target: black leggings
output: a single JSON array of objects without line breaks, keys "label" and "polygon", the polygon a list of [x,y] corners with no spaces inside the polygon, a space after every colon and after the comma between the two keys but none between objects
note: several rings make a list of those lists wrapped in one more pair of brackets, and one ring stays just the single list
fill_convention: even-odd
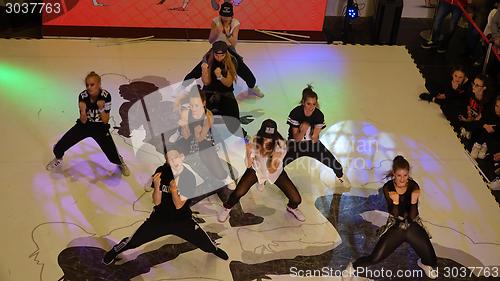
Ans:
[{"label": "black leggings", "polygon": [[203,229],[191,218],[179,221],[166,221],[165,219],[158,216],[153,212],[151,216],[141,225],[131,237],[123,240],[118,244],[113,247],[117,254],[118,254],[127,250],[136,248],[146,243],[154,240],[160,237],[172,234],[177,236],[193,244],[205,252],[209,252],[211,253],[215,252],[217,248],[214,243]]},{"label": "black leggings", "polygon": [[323,145],[321,141],[314,143],[311,141],[303,141],[297,142],[289,139],[288,144],[288,151],[283,161],[285,166],[294,161],[295,159],[306,156],[311,157],[319,161],[332,169],[338,178],[341,178],[343,175],[342,166],[336,159],[330,151]]},{"label": "black leggings", "polygon": [[[224,204],[224,208],[230,209],[239,202],[240,198],[244,196],[254,184],[258,182],[258,181],[254,168],[247,168],[245,172],[239,181],[237,185],[235,190],[230,195],[228,200]],[[279,177],[274,183],[277,187],[278,186],[289,200],[287,206],[295,210],[301,202],[301,197],[297,189],[284,170],[283,170]]]},{"label": "black leggings", "polygon": [[[237,75],[241,77],[246,83],[249,88],[254,88],[256,83],[256,79],[254,75],[247,65],[244,62],[242,57],[238,54],[230,47],[229,52],[237,59]],[[199,79],[202,75],[201,65],[204,63],[201,61],[185,76],[184,81],[192,79]]]},{"label": "black leggings", "polygon": [[78,120],[76,124],[67,132],[63,136],[56,144],[53,149],[53,153],[57,159],[61,159],[66,151],[77,143],[84,139],[89,137],[93,138],[103,151],[110,162],[119,165],[123,163],[118,153],[116,146],[108,129],[108,125],[100,123],[95,124],[90,122],[83,124]]},{"label": "black leggings", "polygon": [[375,247],[370,255],[359,258],[353,264],[354,269],[361,267],[365,267],[379,263],[395,251],[396,248],[400,246],[404,242],[408,242],[421,259],[423,264],[435,267],[437,266],[437,260],[436,255],[427,233],[419,224],[412,222],[406,230],[400,228],[396,225],[387,230],[380,238]]}]

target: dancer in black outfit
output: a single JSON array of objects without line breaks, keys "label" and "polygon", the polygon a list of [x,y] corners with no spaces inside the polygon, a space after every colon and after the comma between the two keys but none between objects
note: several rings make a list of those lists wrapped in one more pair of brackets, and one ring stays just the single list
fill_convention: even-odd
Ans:
[{"label": "dancer in black outfit", "polygon": [[185,169],[182,163],[181,154],[176,150],[170,149],[165,156],[167,161],[164,165],[157,168],[153,176],[153,186],[154,190],[152,195],[155,206],[153,211],[150,216],[137,230],[131,237],[127,237],[123,239],[103,256],[103,263],[107,264],[111,264],[119,254],[127,250],[136,248],[146,243],[154,240],[160,237],[171,234],[178,236],[195,245],[205,252],[212,253],[221,258],[227,261],[228,257],[226,252],[216,246],[206,233],[192,218],[192,212],[189,206],[189,200],[180,193],[184,190],[188,192],[196,186],[195,177],[189,170]]},{"label": "dancer in black outfit", "polygon": [[390,174],[391,180],[386,183],[383,187],[383,191],[386,199],[389,213],[389,217],[387,223],[379,229],[380,238],[371,254],[360,258],[348,265],[348,271],[352,272],[353,270],[359,273],[363,271],[362,269],[380,262],[391,254],[404,242],[409,243],[420,258],[417,263],[428,277],[432,279],[436,278],[436,271],[432,269],[437,266],[437,258],[428,234],[421,221],[418,210],[418,200],[420,193],[420,189],[417,183],[409,177],[410,166],[407,160],[402,156],[399,155],[394,158],[392,170]]},{"label": "dancer in black outfit", "polygon": [[[226,168],[223,167],[223,162],[219,157],[216,150],[215,143],[212,133],[214,118],[211,111],[206,108],[206,98],[205,93],[196,86],[191,89],[189,96],[189,109],[181,111],[179,123],[180,138],[175,144],[185,155],[196,156],[187,158],[193,161],[188,162],[195,171],[199,173],[204,180],[218,180],[223,182],[227,185],[229,189],[234,190],[236,185],[234,181],[230,176],[228,169],[228,164],[224,162]],[[200,174],[201,171],[205,171],[205,173]]]},{"label": "dancer in black outfit", "polygon": [[[225,1],[220,8],[218,17],[213,18],[211,25],[211,29],[208,41],[212,44],[217,41],[224,41],[229,47],[228,51],[236,60],[236,72],[246,83],[248,87],[248,93],[260,97],[265,96],[256,84],[256,79],[250,68],[245,63],[242,56],[239,55],[236,50],[236,46],[238,42],[238,38],[240,23],[236,18],[234,18],[233,6],[230,2]],[[201,77],[202,73],[201,68],[203,61],[196,65],[193,69],[184,79],[185,80],[196,79]]]},{"label": "dancer in black outfit", "polygon": [[289,126],[288,145],[288,152],[284,159],[284,167],[296,159],[305,156],[311,157],[321,162],[332,169],[343,186],[347,188],[351,187],[350,182],[343,172],[341,165],[332,154],[319,139],[319,133],[325,127],[324,116],[319,107],[317,94],[313,90],[311,85],[302,90],[302,98],[299,106],[295,107],[289,114],[287,122]]},{"label": "dancer in black outfit", "polygon": [[236,75],[237,61],[235,57],[228,52],[228,45],[222,41],[217,41],[212,44],[212,48],[204,57],[200,65],[201,76],[203,84],[203,90],[206,96],[206,107],[215,115],[222,116],[226,126],[231,133],[237,132],[240,127],[239,107],[233,92],[234,90],[233,84],[236,80]]},{"label": "dancer in black outfit", "polygon": [[92,137],[101,148],[111,163],[118,165],[123,175],[127,176],[131,173],[122,158],[118,153],[116,146],[109,131],[110,127],[108,123],[110,117],[111,105],[111,94],[101,88],[101,76],[92,71],[85,78],[86,89],[79,94],[79,103],[80,117],[75,124],[56,144],[53,149],[55,157],[52,161],[47,164],[46,169],[49,170],[62,166],[64,152],[85,138]]}]

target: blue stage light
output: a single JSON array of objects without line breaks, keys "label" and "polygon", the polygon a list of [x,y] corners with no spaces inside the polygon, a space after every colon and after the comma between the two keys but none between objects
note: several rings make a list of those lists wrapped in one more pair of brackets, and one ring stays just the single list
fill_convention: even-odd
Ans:
[{"label": "blue stage light", "polygon": [[347,17],[351,19],[355,19],[355,18],[359,17],[359,9],[357,4],[355,3],[349,3],[346,9],[346,13]]}]

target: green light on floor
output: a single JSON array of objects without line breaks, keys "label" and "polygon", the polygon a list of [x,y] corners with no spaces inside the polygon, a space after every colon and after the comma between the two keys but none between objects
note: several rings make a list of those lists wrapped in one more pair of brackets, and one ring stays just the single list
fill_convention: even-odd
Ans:
[{"label": "green light on floor", "polygon": [[52,79],[46,75],[38,71],[34,71],[28,68],[24,68],[20,66],[6,63],[0,63],[0,101],[13,104],[17,108],[21,110],[29,110],[46,106],[56,101],[61,98],[58,94],[63,91],[62,87]]}]

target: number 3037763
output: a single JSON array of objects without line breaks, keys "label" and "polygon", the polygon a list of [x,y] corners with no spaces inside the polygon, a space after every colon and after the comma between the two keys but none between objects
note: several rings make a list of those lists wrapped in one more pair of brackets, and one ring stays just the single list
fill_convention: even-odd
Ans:
[{"label": "number 3037763", "polygon": [[33,14],[37,13],[58,14],[61,12],[61,4],[57,2],[55,3],[32,3],[34,2],[28,3],[15,3],[7,2],[5,12],[7,14]]}]

